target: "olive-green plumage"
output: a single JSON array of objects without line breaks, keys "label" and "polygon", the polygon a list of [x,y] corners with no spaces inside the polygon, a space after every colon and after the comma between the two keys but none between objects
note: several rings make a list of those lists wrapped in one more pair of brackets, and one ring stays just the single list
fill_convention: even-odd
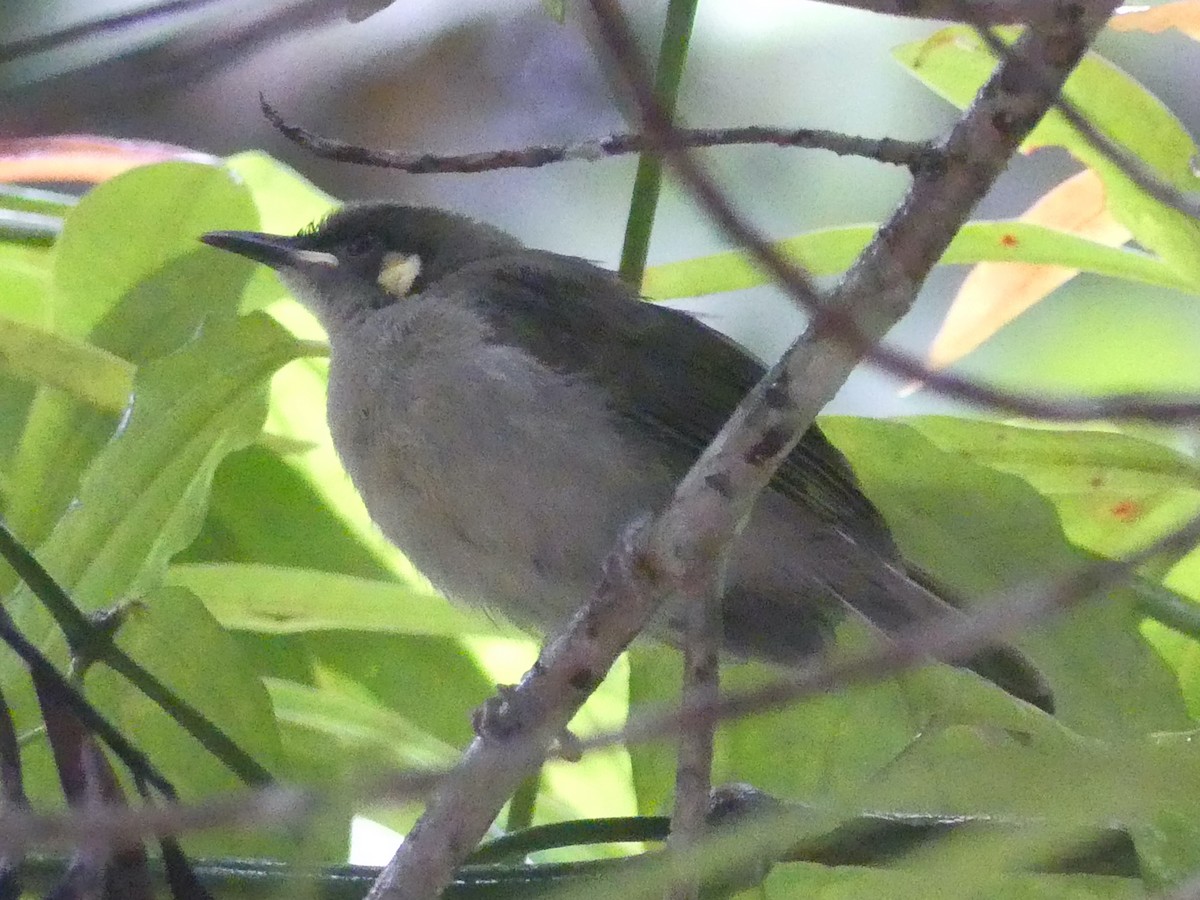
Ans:
[{"label": "olive-green plumage", "polygon": [[[533,250],[495,229],[443,211],[376,203],[349,207],[295,238],[226,231],[204,236],[206,242],[268,264],[328,330],[332,349],[328,417],[335,446],[378,527],[451,598],[497,608],[518,622],[545,628],[561,623],[589,594],[622,527],[640,514],[657,510],[765,368],[726,337],[682,312],[643,302],[612,273],[579,259]],[[880,515],[860,490],[845,459],[814,426],[805,434],[760,499],[731,560],[723,609],[726,647],[733,653],[793,665],[821,649],[845,615],[856,616],[886,631],[955,611],[908,572]],[[996,647],[967,663],[1022,698],[1049,707],[1049,695],[1039,676],[1015,652]],[[673,638],[677,610],[667,609],[655,628],[662,637]]]}]

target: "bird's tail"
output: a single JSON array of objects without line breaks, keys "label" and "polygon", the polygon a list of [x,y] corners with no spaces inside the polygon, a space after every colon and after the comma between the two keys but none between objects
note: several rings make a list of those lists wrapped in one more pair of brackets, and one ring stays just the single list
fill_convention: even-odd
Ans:
[{"label": "bird's tail", "polygon": [[[945,658],[945,662],[964,667],[992,682],[1010,694],[1035,706],[1048,713],[1054,713],[1054,695],[1046,678],[1022,652],[1008,645],[998,643],[987,645],[963,659]],[[913,567],[906,567],[905,573],[920,589],[929,593],[937,602],[961,612],[966,604],[950,590],[927,573]]]}]

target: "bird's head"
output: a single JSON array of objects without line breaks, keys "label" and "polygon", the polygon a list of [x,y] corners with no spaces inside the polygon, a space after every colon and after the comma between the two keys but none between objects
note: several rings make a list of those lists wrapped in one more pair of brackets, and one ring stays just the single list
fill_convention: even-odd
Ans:
[{"label": "bird's head", "polygon": [[210,232],[200,237],[205,244],[250,258],[276,270],[286,287],[319,318],[331,334],[373,310],[394,304],[472,263],[522,249],[518,240],[492,227],[446,211],[384,203],[347,206],[294,237],[241,231]]}]

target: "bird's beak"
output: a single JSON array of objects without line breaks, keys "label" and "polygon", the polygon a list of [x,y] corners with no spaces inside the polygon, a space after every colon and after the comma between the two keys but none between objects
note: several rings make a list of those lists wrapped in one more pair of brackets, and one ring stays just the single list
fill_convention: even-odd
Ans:
[{"label": "bird's beak", "polygon": [[205,234],[200,237],[201,241],[213,247],[235,253],[278,270],[287,269],[299,270],[332,269],[338,266],[338,258],[330,253],[305,249],[297,245],[297,238],[246,231],[218,231]]}]

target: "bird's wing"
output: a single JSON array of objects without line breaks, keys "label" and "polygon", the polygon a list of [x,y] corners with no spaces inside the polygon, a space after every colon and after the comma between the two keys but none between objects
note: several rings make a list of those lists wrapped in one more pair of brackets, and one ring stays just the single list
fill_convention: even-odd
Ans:
[{"label": "bird's wing", "polygon": [[[501,341],[519,347],[557,370],[595,380],[614,396],[614,412],[635,421],[642,433],[656,435],[664,458],[681,476],[722,427],[740,401],[765,373],[764,367],[736,343],[685,313],[643,301],[611,273],[579,259],[529,251],[478,263],[433,286],[433,290],[468,295]],[[896,554],[890,535],[878,511],[862,493],[845,458],[816,427],[810,428],[777,472],[770,486],[888,557]]]}]

